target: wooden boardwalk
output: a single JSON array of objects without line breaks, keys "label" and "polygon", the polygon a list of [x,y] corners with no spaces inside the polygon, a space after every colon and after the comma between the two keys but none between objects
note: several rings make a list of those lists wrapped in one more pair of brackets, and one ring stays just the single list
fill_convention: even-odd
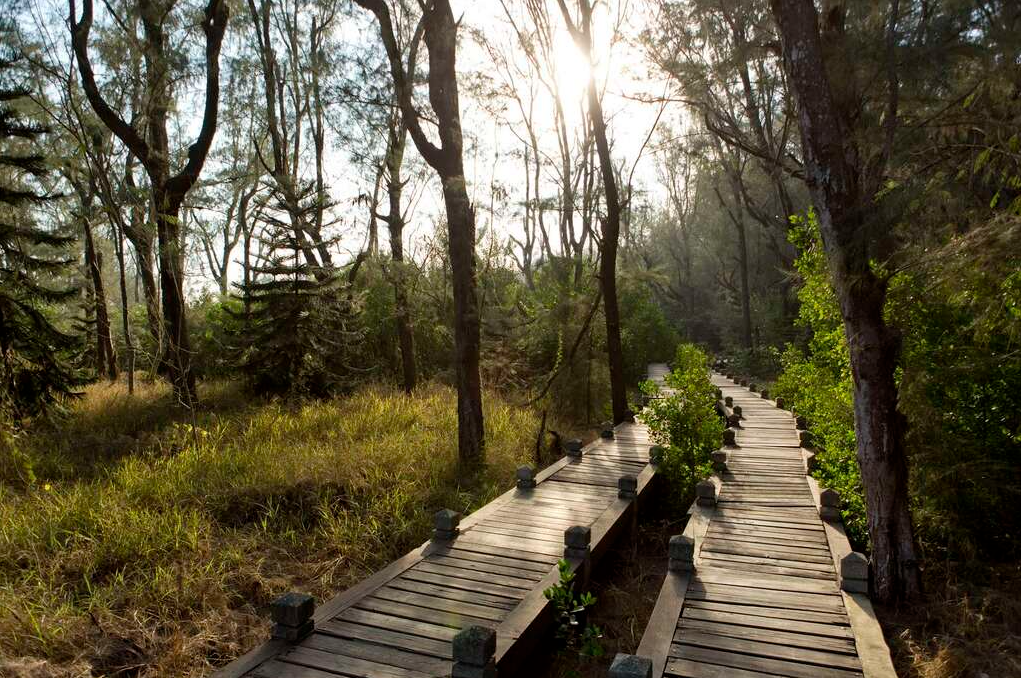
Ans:
[{"label": "wooden boardwalk", "polygon": [[733,428],[736,444],[724,447],[713,481],[716,496],[693,506],[684,540],[675,538],[680,560],[673,561],[637,655],[651,660],[654,676],[697,678],[756,678],[767,675],[812,678],[895,677],[886,646],[865,593],[867,566],[850,549],[840,524],[820,519],[820,491],[805,473],[809,452],[801,447],[794,417],[768,400],[718,374],[712,380],[735,408],[723,408],[729,416],[739,407],[741,426]]},{"label": "wooden boardwalk", "polygon": [[[639,500],[646,494],[655,470],[648,462],[650,442],[645,426],[627,422],[616,427],[612,438],[603,437],[582,448],[580,442],[563,458],[535,476],[535,488],[514,488],[460,522],[457,535],[442,534],[315,610],[310,634],[306,626],[299,640],[272,640],[214,674],[219,678],[335,678],[339,676],[370,678],[427,678],[452,675],[452,640],[459,630],[473,625],[496,630],[495,666],[503,676],[524,665],[536,641],[548,634],[553,614],[542,591],[558,580],[556,563],[565,556],[565,531],[577,525],[591,530],[585,557],[568,557],[573,569],[586,573],[617,536],[633,527]],[[665,369],[649,375],[661,380]]]}]

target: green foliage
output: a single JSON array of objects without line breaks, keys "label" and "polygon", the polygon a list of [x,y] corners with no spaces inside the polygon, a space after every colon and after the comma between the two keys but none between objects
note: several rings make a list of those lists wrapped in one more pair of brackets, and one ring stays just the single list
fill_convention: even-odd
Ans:
[{"label": "green foliage", "polygon": [[575,650],[582,656],[597,658],[603,656],[604,650],[600,641],[603,632],[598,626],[587,623],[590,608],[598,601],[589,591],[577,595],[574,591],[576,575],[571,571],[569,562],[561,559],[558,563],[559,581],[543,591],[544,596],[552,603],[556,620],[556,637],[566,648]]},{"label": "green foliage", "polygon": [[[720,447],[724,425],[715,410],[715,389],[709,377],[708,356],[696,345],[682,344],[677,347],[672,371],[665,377],[665,384],[673,393],[650,401],[641,414],[642,420],[649,428],[655,441],[666,448],[660,471],[670,482],[669,504],[672,511],[683,512],[694,498],[695,484],[711,474],[710,452]],[[648,382],[642,387],[647,393],[655,391],[655,386]]]},{"label": "green foliage", "polygon": [[26,76],[18,71],[21,57],[4,45],[0,50],[0,259],[3,263],[0,269],[0,419],[21,420],[49,409],[59,398],[73,394],[87,380],[76,365],[83,347],[80,335],[60,327],[54,316],[54,305],[68,301],[78,293],[66,280],[74,261],[68,257],[68,247],[75,240],[38,223],[33,206],[56,199],[42,183],[50,172],[46,159],[39,150],[40,138],[48,131],[27,116],[23,106],[29,91],[19,83]]},{"label": "green foliage", "polygon": [[1021,390],[1021,357],[1018,353],[1021,322],[1021,218],[1005,214],[973,228],[967,235],[953,237],[941,248],[917,255],[924,265],[899,275],[892,281],[887,316],[905,330],[900,389],[901,408],[909,419],[907,442],[911,457],[911,474],[916,520],[923,545],[954,557],[1013,560],[1019,553],[1017,534],[1021,533],[1021,515],[1016,509],[1021,496],[1021,414],[1016,399]]},{"label": "green foliage", "polygon": [[[1009,558],[1018,551],[1016,537],[1021,527],[1015,507],[1021,485],[1021,416],[1014,400],[1021,387],[1021,364],[1016,347],[1021,334],[1021,319],[1018,289],[1021,244],[1021,220],[1006,214],[929,253],[914,253],[922,264],[891,279],[886,320],[902,330],[903,346],[899,383],[901,411],[908,417],[906,445],[910,461],[910,489],[917,534],[925,550],[961,557]],[[798,294],[802,304],[799,322],[812,332],[807,355],[790,346],[783,357],[784,370],[774,386],[775,394],[784,398],[809,420],[819,464],[815,474],[822,485],[838,490],[844,499],[843,518],[855,546],[867,544],[865,505],[856,458],[851,371],[841,319],[829,280],[812,213],[795,223],[791,234],[801,253],[795,263],[804,283]]]},{"label": "green foliage", "polygon": [[817,468],[813,473],[822,487],[829,487],[840,493],[843,502],[842,516],[849,538],[856,548],[864,548],[868,541],[865,501],[857,459],[857,450],[854,429],[853,394],[848,351],[839,309],[832,289],[814,212],[810,210],[804,217],[793,217],[789,238],[799,251],[795,266],[802,283],[798,291],[800,310],[796,323],[809,332],[808,354],[790,345],[781,357],[782,370],[773,387],[773,394],[784,399],[799,414],[808,420],[816,453]]},{"label": "green foliage", "polygon": [[362,336],[359,318],[359,301],[338,270],[310,265],[302,259],[301,246],[289,224],[274,220],[270,222],[269,252],[260,264],[253,268],[254,280],[241,289],[245,298],[236,302],[240,309],[231,313],[239,322],[240,330],[235,340],[237,363],[256,392],[274,394],[304,394],[320,397],[350,389],[360,368],[359,348]]}]

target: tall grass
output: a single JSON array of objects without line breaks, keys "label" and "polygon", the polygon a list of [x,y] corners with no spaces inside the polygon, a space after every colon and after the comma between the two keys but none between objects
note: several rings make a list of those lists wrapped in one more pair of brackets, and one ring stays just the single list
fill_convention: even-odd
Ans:
[{"label": "tall grass", "polygon": [[199,676],[242,652],[266,634],[265,605],[283,590],[306,590],[322,600],[427,538],[431,514],[443,506],[469,512],[511,485],[515,465],[528,458],[537,422],[532,412],[511,407],[493,393],[486,394],[487,468],[478,479],[463,483],[456,471],[456,396],[449,388],[428,384],[410,397],[384,387],[368,387],[347,398],[315,403],[248,402],[234,389],[218,384],[202,393],[208,408],[189,421],[175,417],[161,388],[130,398],[118,387],[94,386],[58,430],[18,441],[34,467],[36,479],[26,490],[0,489],[0,675],[103,675],[137,666],[139,676]]}]

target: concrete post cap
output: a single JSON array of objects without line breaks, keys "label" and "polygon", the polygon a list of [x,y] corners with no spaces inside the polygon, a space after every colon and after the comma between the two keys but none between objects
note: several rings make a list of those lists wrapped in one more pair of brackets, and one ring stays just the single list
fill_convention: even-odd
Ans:
[{"label": "concrete post cap", "polygon": [[609,670],[609,678],[652,678],[653,665],[651,659],[641,656],[618,653],[614,658]]}]

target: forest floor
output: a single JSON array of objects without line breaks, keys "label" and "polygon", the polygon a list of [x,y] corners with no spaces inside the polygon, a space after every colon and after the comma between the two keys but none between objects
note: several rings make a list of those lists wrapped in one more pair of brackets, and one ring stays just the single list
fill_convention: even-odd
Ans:
[{"label": "forest floor", "polygon": [[427,539],[433,512],[446,506],[468,513],[512,485],[516,465],[533,460],[538,419],[536,412],[510,404],[495,393],[486,393],[487,469],[479,480],[467,486],[456,476],[455,394],[447,387],[426,383],[411,398],[386,387],[366,387],[347,397],[312,403],[252,401],[233,383],[204,384],[196,416],[182,419],[162,385],[143,385],[130,397],[122,385],[93,385],[65,416],[16,439],[0,440],[0,675],[16,678],[77,678],[87,676],[204,676],[268,636],[268,603],[284,591],[300,590],[324,600]]}]

